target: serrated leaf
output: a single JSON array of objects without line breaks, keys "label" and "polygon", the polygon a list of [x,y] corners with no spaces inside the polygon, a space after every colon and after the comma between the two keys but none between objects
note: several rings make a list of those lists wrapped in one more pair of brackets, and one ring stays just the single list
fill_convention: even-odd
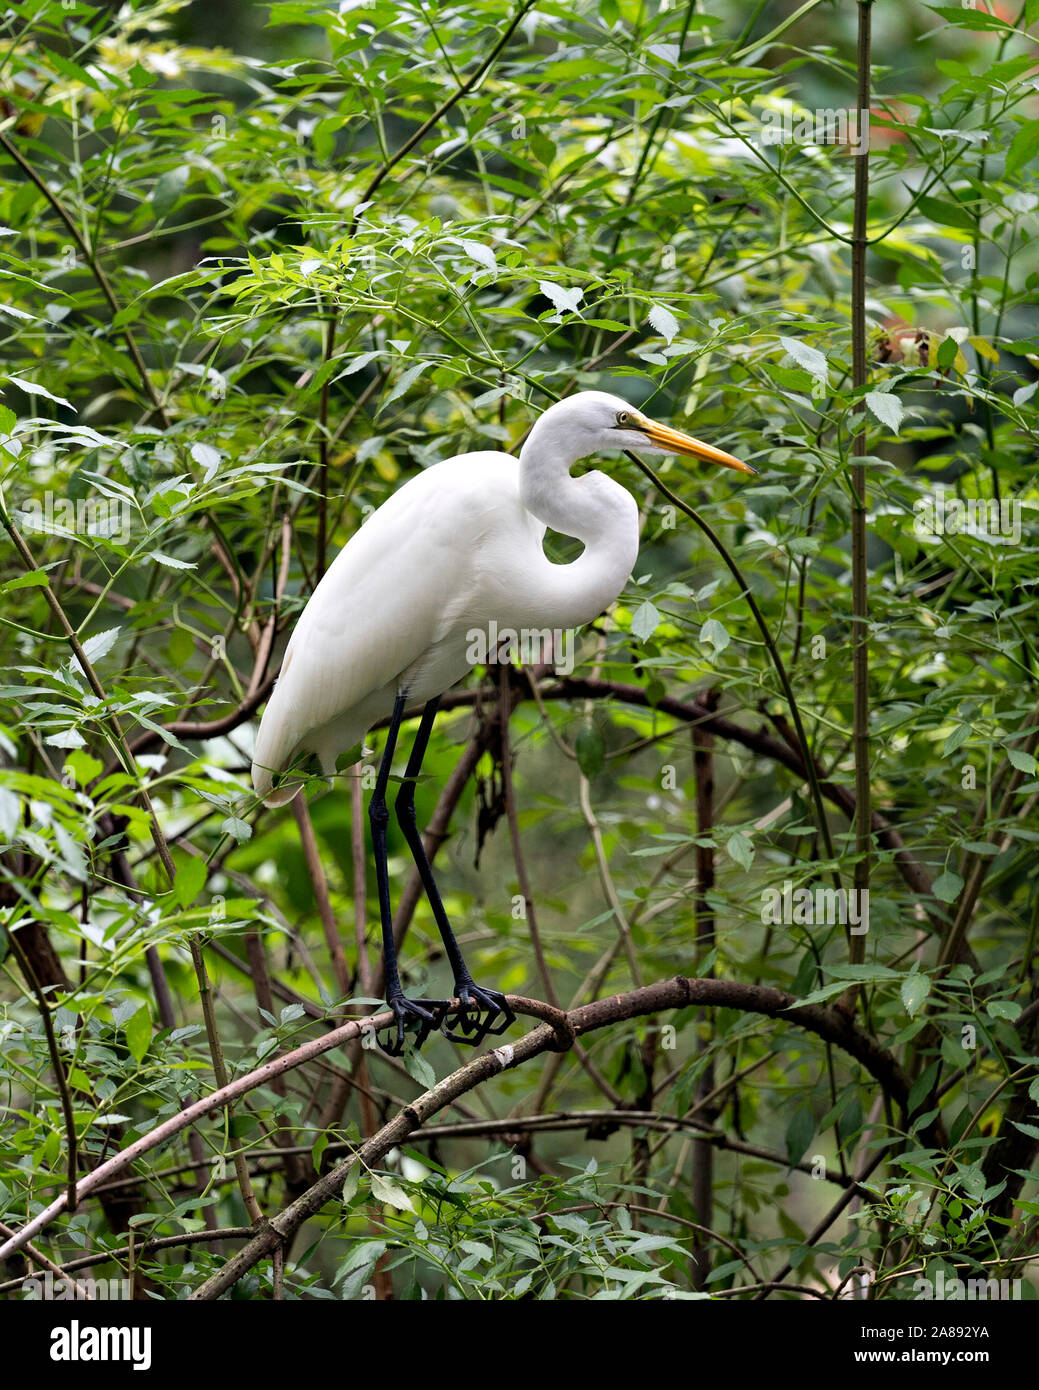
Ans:
[{"label": "serrated leaf", "polygon": [[[387,1249],[386,1242],[374,1240],[366,1240],[360,1242],[353,1248],[340,1267],[336,1277],[339,1279],[352,1270],[373,1266]],[[354,1165],[359,1169],[359,1165]]]},{"label": "serrated leaf", "polygon": [[252,834],[252,828],[248,823],[237,817],[232,816],[223,820],[221,824],[221,831],[240,843],[249,839]]},{"label": "serrated leaf", "polygon": [[965,743],[970,736],[971,732],[970,726],[966,724],[959,724],[947,738],[943,746],[942,756],[947,757]]},{"label": "serrated leaf", "polygon": [[880,982],[900,980],[904,977],[897,971],[877,963],[863,964],[852,964],[839,963],[831,965],[824,965],[827,974],[847,980],[854,980],[868,982]]},{"label": "serrated leaf", "polygon": [[399,1210],[406,1211],[414,1211],[411,1198],[403,1189],[388,1176],[377,1173],[372,1173],[371,1178],[372,1195],[376,1201],[392,1206]]},{"label": "serrated leaf", "polygon": [[352,359],[347,366],[334,380],[336,381],[362,370],[372,362],[382,356],[381,352],[377,350],[364,353]]},{"label": "serrated leaf", "polygon": [[44,587],[49,583],[46,571],[38,569],[19,575],[0,586],[0,595],[23,588],[36,587]]},{"label": "serrated leaf", "polygon": [[755,856],[755,851],[752,841],[741,832],[735,831],[729,838],[726,844],[726,850],[730,857],[743,868],[745,872],[750,870]]},{"label": "serrated leaf", "polygon": [[413,365],[404,371],[389,394],[382,401],[379,408],[379,414],[389,405],[404,395],[425,370],[435,364],[429,361],[424,361]]},{"label": "serrated leaf", "polygon": [[649,321],[655,331],[665,338],[669,346],[679,332],[679,324],[673,313],[663,305],[654,305],[649,312]]},{"label": "serrated leaf", "polygon": [[403,1059],[406,1070],[423,1089],[427,1091],[432,1089],[436,1084],[436,1075],[431,1065],[422,1054],[413,1048],[409,1048],[403,1055]]},{"label": "serrated leaf", "polygon": [[42,396],[55,403],[72,410],[76,409],[65,398],[54,395],[45,387],[37,383],[18,376],[8,375],[4,379],[19,387],[26,394]]},{"label": "serrated leaf", "polygon": [[1015,1001],[1009,1000],[989,1000],[985,1006],[986,1012],[992,1017],[1014,1022],[1020,1015],[1023,1007]]},{"label": "serrated leaf", "polygon": [[[341,1190],[341,1200],[344,1205],[350,1205],[358,1190],[362,1165],[356,1161],[348,1171],[346,1179]],[[318,1146],[314,1146],[313,1160],[315,1169],[319,1171],[320,1159],[321,1155],[316,1152]]]},{"label": "serrated leaf", "polygon": [[798,999],[798,1006],[805,1006],[824,1002],[828,999],[844,992],[848,988],[847,983],[842,981],[829,984],[811,992]]},{"label": "serrated leaf", "polygon": [[914,1017],[919,1009],[930,993],[931,985],[930,976],[917,972],[913,972],[902,981],[900,992],[903,1004],[910,1017]]},{"label": "serrated leaf", "polygon": [[495,253],[490,248],[485,246],[481,243],[469,240],[463,240],[461,244],[464,251],[470,258],[488,270],[496,273],[498,269]]},{"label": "serrated leaf", "polygon": [[157,551],[151,551],[147,557],[165,567],[178,570],[193,570],[197,568],[196,564],[192,562],[187,562]]},{"label": "serrated leaf", "polygon": [[[116,627],[94,634],[81,643],[85,657],[91,665],[95,665],[107,655],[115,645],[123,629]],[[78,657],[73,657],[73,664],[85,675],[80,665]]]},{"label": "serrated leaf", "polygon": [[785,352],[800,366],[814,377],[825,384],[828,370],[826,358],[822,352],[815,348],[798,340],[782,336],[778,339]]},{"label": "serrated leaf", "polygon": [[203,442],[195,442],[190,447],[189,452],[191,457],[203,470],[204,481],[209,482],[218,470],[221,462],[221,454],[216,448]]},{"label": "serrated leaf", "polygon": [[578,312],[580,304],[583,298],[583,291],[580,287],[566,288],[544,280],[539,282],[538,288],[543,296],[549,299],[560,316],[564,313],[571,312]]},{"label": "serrated leaf", "polygon": [[880,423],[897,434],[904,415],[904,409],[900,398],[891,392],[869,392],[865,397],[865,402],[868,409]]},{"label": "serrated leaf", "polygon": [[48,746],[64,749],[78,749],[86,746],[86,740],[74,729],[70,728],[58,731],[46,737],[44,741]]}]

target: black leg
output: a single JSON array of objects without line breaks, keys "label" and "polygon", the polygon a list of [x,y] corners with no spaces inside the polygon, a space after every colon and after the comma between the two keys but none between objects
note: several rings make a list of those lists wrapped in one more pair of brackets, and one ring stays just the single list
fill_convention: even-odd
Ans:
[{"label": "black leg", "polygon": [[393,928],[387,861],[386,832],[389,816],[385,796],[400,724],[406,701],[406,691],[397,696],[390,722],[384,751],[368,811],[371,826],[382,932],[386,1000],[396,1017],[396,1038],[381,1045],[392,1055],[399,1055],[403,1051],[405,1027],[409,1020],[417,1023],[416,1047],[421,1047],[431,1029],[439,1026],[446,1010],[446,1001],[425,1001],[421,1004],[405,998],[400,982]]},{"label": "black leg", "polygon": [[439,703],[438,696],[426,704],[405,771],[405,779],[395,801],[397,818],[412,854],[444,945],[453,973],[455,992],[462,1009],[446,1021],[445,1034],[454,1040],[477,1046],[489,1035],[499,1036],[515,1021],[513,1012],[500,992],[483,988],[475,984],[459,948],[441,899],[417,824],[414,800],[416,779],[420,772]]}]

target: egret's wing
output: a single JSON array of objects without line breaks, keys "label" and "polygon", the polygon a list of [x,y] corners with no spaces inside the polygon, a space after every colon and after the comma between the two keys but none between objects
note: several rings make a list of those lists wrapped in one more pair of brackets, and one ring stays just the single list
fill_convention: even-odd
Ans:
[{"label": "egret's wing", "polygon": [[[434,466],[404,485],[363,524],[333,562],[301,614],[286,651],[281,674],[263,715],[254,751],[253,784],[259,796],[269,796],[273,774],[288,767],[298,751],[314,747],[316,736],[334,722],[342,732],[338,753],[366,731],[365,701],[389,686],[449,630],[471,600],[473,569],[469,562],[494,514],[488,493],[503,486],[515,496],[515,461],[503,454],[465,455]],[[350,712],[356,709],[363,726],[351,732]],[[489,461],[507,460],[509,470],[493,465]]]}]

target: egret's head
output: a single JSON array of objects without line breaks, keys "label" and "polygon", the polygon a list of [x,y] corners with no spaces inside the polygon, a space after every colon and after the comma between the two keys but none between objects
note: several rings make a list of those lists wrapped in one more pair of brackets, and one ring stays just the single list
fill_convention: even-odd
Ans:
[{"label": "egret's head", "polygon": [[617,396],[600,391],[586,391],[567,398],[549,408],[537,423],[567,436],[571,446],[579,446],[578,458],[600,452],[629,450],[671,453],[692,457],[749,474],[755,474],[757,470],[727,453],[653,420]]}]

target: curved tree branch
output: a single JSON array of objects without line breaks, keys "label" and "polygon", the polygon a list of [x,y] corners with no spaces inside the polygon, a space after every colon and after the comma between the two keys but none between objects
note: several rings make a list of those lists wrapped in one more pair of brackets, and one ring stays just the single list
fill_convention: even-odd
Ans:
[{"label": "curved tree branch", "polygon": [[[512,1045],[503,1045],[479,1056],[405,1107],[376,1135],[319,1180],[275,1218],[264,1224],[252,1241],[190,1296],[195,1301],[217,1298],[266,1256],[285,1245],[302,1225],[341,1190],[352,1168],[357,1164],[368,1169],[446,1105],[496,1075],[560,1045],[558,1032],[543,1024]],[[566,1016],[576,1035],[660,1010],[697,1004],[733,1007],[788,1019],[840,1046],[861,1062],[905,1112],[910,1082],[895,1058],[840,1011],[817,1006],[798,1006],[792,996],[775,989],[729,981],[678,977],[585,1005]],[[526,1001],[512,1000],[517,1009]]]},{"label": "curved tree branch", "polygon": [[[354,1162],[370,1167],[433,1114],[496,1074],[550,1050],[565,1050],[580,1035],[633,1018],[691,1005],[733,1008],[791,1022],[836,1045],[860,1062],[905,1115],[911,1082],[894,1056],[840,1010],[814,1005],[799,1005],[795,997],[778,989],[719,979],[692,979],[680,976],[622,994],[600,999],[565,1014],[540,1001],[508,995],[514,1011],[548,1020],[513,1044],[504,1044],[478,1057],[401,1110],[396,1117],[349,1158],[327,1174],[260,1231],[259,1235],[232,1262],[227,1280],[214,1293],[211,1279],[194,1297],[214,1297],[231,1284],[340,1190]],[[323,1053],[392,1023],[392,1015],[387,1011],[373,1017],[351,1021],[251,1071],[179,1111],[81,1179],[78,1192],[80,1200],[130,1164],[207,1114]],[[0,1247],[0,1261],[24,1246],[66,1209],[64,1193]],[[933,1122],[924,1132],[929,1143],[941,1142]]]}]

